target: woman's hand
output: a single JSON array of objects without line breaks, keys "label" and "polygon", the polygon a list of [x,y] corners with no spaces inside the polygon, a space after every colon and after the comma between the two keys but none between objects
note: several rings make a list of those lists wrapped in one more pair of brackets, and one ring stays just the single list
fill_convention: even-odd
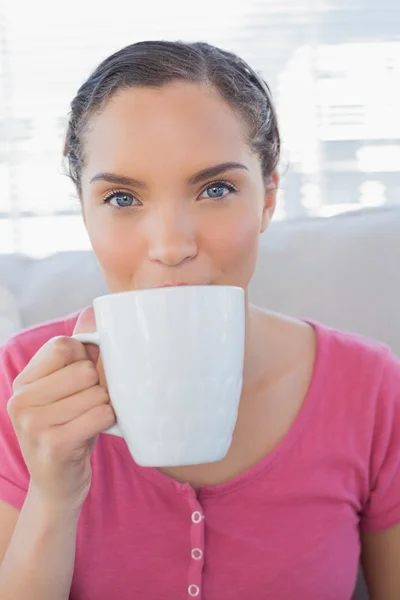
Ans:
[{"label": "woman's hand", "polygon": [[[90,458],[99,434],[115,423],[115,417],[106,388],[99,381],[99,375],[95,366],[98,356],[98,348],[92,345],[85,345],[69,337],[57,337],[47,342],[36,354],[14,382],[13,395],[8,404],[8,411],[20,444],[21,450],[31,477],[31,488],[44,501],[52,505],[73,507],[80,509],[90,489],[91,477]],[[82,312],[73,333],[95,331],[93,308]]]}]

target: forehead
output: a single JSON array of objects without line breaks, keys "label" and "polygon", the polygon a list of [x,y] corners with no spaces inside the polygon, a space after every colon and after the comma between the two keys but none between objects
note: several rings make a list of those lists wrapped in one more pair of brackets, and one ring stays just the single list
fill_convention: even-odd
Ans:
[{"label": "forehead", "polygon": [[167,85],[159,89],[144,87],[126,89],[113,96],[99,115],[92,118],[85,139],[85,170],[89,171],[100,168],[127,170],[133,166],[144,171],[148,167],[154,168],[158,163],[182,168],[186,165],[191,167],[202,166],[224,161],[251,159],[251,153],[246,140],[246,125],[241,117],[213,90],[208,87],[197,84],[179,82]]}]

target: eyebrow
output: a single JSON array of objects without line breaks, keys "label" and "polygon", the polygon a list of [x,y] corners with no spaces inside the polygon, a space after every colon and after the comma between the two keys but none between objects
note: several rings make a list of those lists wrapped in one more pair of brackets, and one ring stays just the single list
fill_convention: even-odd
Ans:
[{"label": "eyebrow", "polygon": [[[244,164],[236,162],[227,162],[209,167],[202,170],[191,176],[187,181],[187,185],[195,185],[203,181],[217,176],[229,170],[249,170]],[[129,186],[142,188],[146,188],[147,186],[145,182],[129,177],[106,172],[102,172],[97,174],[91,178],[90,183],[94,183],[96,181],[104,181],[116,185]]]}]

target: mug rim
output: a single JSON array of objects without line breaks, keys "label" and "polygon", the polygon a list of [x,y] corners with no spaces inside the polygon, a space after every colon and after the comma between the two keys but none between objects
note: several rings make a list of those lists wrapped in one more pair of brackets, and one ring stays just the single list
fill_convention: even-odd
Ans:
[{"label": "mug rim", "polygon": [[96,297],[93,301],[93,303],[113,297],[121,297],[126,296],[130,294],[136,294],[152,292],[159,290],[163,290],[164,292],[167,290],[173,290],[187,288],[210,288],[235,290],[245,292],[244,288],[236,285],[200,284],[192,284],[194,285],[171,286],[158,287],[150,288],[144,288],[133,290],[128,290],[120,292],[112,292]]}]

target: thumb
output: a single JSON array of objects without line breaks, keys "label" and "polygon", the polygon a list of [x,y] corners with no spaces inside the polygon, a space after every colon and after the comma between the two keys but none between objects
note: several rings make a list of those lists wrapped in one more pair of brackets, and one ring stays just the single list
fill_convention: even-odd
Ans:
[{"label": "thumb", "polygon": [[[96,331],[96,325],[94,312],[93,307],[90,306],[82,310],[78,318],[74,328],[73,334],[84,333],[91,333]],[[85,343],[86,350],[89,357],[96,365],[99,357],[99,347],[95,344],[88,343],[88,344]]]},{"label": "thumb", "polygon": [[91,306],[82,310],[79,315],[74,328],[73,334],[95,332],[96,330],[96,324],[95,319],[94,310],[92,306]]}]

